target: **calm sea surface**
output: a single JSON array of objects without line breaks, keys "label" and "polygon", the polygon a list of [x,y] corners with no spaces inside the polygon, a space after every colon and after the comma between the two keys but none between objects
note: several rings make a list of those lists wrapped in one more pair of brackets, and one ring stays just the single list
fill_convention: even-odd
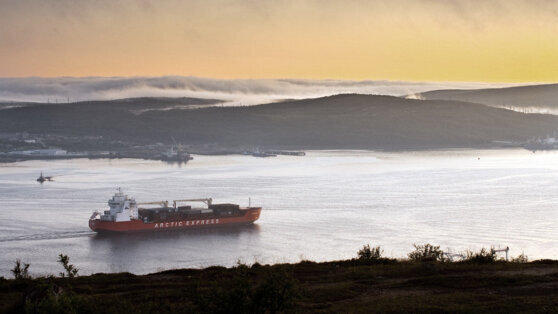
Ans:
[{"label": "calm sea surface", "polygon": [[[59,253],[67,254],[83,274],[126,271],[141,274],[174,268],[233,265],[238,261],[249,263],[295,262],[306,259],[319,261],[352,258],[363,244],[381,245],[389,257],[403,257],[413,249],[412,244],[428,242],[456,252],[493,246],[509,246],[511,255],[527,254],[530,259],[558,257],[558,153],[532,153],[522,150],[497,150],[491,151],[460,150],[435,152],[391,153],[356,151],[311,151],[305,157],[283,156],[272,158],[257,158],[249,156],[198,156],[186,165],[132,159],[102,160],[27,161],[0,165],[0,275],[8,277],[17,257],[31,264],[30,270],[33,275],[56,274],[63,269],[55,262]],[[88,219],[93,210],[104,209],[118,186],[140,202],[191,198],[212,197],[215,202],[229,202],[247,205],[250,197],[252,205],[264,206],[260,220],[253,226],[219,230],[169,232],[157,234],[131,234],[100,236],[88,230]],[[47,176],[55,176],[55,181],[40,184],[35,181],[41,170]]]}]

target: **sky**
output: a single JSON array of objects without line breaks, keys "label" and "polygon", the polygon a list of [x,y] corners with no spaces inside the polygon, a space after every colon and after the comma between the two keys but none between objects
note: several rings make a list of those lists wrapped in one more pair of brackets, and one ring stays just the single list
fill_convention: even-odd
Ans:
[{"label": "sky", "polygon": [[222,79],[290,78],[313,79],[492,82],[554,82],[558,80],[558,0],[347,0],[341,1],[321,0],[97,0],[0,0],[0,77],[86,77],[90,76],[119,77],[195,76]]}]

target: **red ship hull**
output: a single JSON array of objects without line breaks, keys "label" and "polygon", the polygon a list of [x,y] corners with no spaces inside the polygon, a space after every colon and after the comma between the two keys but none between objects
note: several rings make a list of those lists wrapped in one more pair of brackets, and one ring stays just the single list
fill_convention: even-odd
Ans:
[{"label": "red ship hull", "polygon": [[147,231],[160,231],[165,230],[209,228],[242,224],[251,224],[259,218],[262,207],[250,207],[240,209],[245,214],[240,216],[222,217],[217,216],[211,217],[185,219],[173,221],[163,221],[149,222],[145,223],[140,220],[135,220],[118,222],[108,221],[103,221],[99,219],[89,219],[89,226],[93,231],[100,232],[124,232]]}]

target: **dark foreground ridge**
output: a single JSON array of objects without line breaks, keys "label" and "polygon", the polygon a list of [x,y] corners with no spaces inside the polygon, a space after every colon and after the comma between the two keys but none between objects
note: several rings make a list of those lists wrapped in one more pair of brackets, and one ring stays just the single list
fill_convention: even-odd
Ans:
[{"label": "dark foreground ridge", "polygon": [[40,312],[44,313],[65,312],[88,313],[237,313],[312,312],[380,312],[384,313],[395,312],[558,312],[558,261],[544,260],[527,263],[477,260],[464,262],[414,261],[379,258],[366,260],[358,259],[320,263],[305,261],[295,264],[262,265],[256,264],[249,266],[240,264],[233,268],[211,267],[202,270],[190,269],[171,270],[153,274],[138,276],[127,273],[103,274],[71,278],[51,277],[34,279],[0,280],[0,313]]}]

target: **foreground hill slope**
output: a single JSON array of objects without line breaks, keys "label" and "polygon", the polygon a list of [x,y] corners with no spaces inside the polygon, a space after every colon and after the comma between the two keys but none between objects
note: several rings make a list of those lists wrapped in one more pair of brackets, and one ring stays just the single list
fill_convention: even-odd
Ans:
[{"label": "foreground hill slope", "polygon": [[470,102],[499,107],[514,107],[525,108],[534,107],[553,108],[558,109],[558,84],[546,84],[542,85],[520,86],[514,87],[502,88],[464,90],[438,90],[426,92],[417,95],[424,100],[445,100]]},{"label": "foreground hill slope", "polygon": [[[73,136],[96,136],[135,143],[170,142],[171,136],[183,144],[198,145],[212,144],[225,147],[256,146],[301,149],[418,149],[454,147],[485,147],[493,145],[496,140],[520,143],[532,138],[552,133],[558,126],[558,116],[537,114],[527,114],[470,103],[438,100],[416,100],[385,96],[347,94],[314,99],[300,100],[246,107],[214,107],[194,109],[151,110],[138,112],[131,103],[104,102],[32,106],[0,110],[0,134],[26,131],[33,134],[55,134]],[[142,99],[143,105],[148,100]]]},{"label": "foreground hill slope", "polygon": [[212,267],[200,270],[192,269],[179,269],[141,276],[136,276],[128,273],[112,274],[102,274],[73,278],[57,278],[51,277],[32,279],[6,280],[0,277],[0,312],[5,313],[233,313],[471,313],[557,312],[558,308],[558,268],[555,261],[539,261],[528,263],[509,263],[503,262],[481,263],[444,263],[396,261],[384,259],[374,263],[364,263],[353,260],[319,263],[306,261],[296,264],[238,266],[234,268]]}]

